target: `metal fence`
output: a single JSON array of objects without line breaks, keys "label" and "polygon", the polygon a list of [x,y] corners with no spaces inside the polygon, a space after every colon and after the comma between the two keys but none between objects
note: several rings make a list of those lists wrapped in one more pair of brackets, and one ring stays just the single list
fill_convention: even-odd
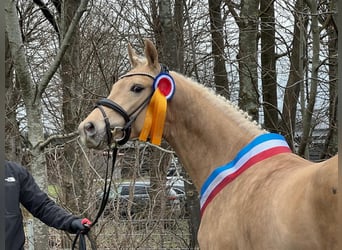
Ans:
[{"label": "metal fence", "polygon": [[[136,220],[108,220],[98,223],[92,230],[92,238],[94,238],[98,250],[121,249],[190,249],[190,241],[189,224],[187,219],[172,219],[150,220],[146,219]],[[56,249],[71,249],[72,245],[73,235],[69,236],[66,233],[59,230],[50,229],[49,242],[49,249],[53,250]],[[28,221],[26,224],[26,237],[27,237],[25,249],[34,250],[32,243],[34,239],[33,231],[31,227],[33,224]],[[90,245],[89,241],[86,246]]]}]

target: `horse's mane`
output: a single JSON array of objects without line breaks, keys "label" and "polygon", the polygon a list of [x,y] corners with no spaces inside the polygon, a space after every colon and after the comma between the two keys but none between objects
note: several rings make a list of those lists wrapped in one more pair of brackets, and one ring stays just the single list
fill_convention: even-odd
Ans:
[{"label": "horse's mane", "polygon": [[[231,101],[220,95],[215,92],[214,89],[205,86],[177,72],[173,71],[171,72],[181,78],[189,84],[190,84],[199,91],[202,95],[202,97],[206,98],[211,104],[219,108],[231,119],[235,121],[238,125],[240,127],[246,130],[246,131],[260,133],[260,131],[267,132],[263,130],[258,122],[254,121],[250,115],[231,102]],[[145,57],[136,55],[136,59],[140,65],[147,65],[147,61]]]},{"label": "horse's mane", "polygon": [[222,96],[216,93],[215,90],[205,86],[181,74],[174,72],[178,76],[182,78],[189,84],[196,88],[207,101],[216,107],[220,109],[232,120],[236,121],[239,127],[246,129],[248,131],[254,130],[259,133],[263,130],[258,122],[254,121],[251,116],[229,100]]}]

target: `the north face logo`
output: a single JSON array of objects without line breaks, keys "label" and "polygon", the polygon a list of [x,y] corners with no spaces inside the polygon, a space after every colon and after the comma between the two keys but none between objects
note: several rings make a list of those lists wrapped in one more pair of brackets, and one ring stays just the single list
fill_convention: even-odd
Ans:
[{"label": "the north face logo", "polygon": [[4,181],[9,182],[14,182],[17,180],[13,177],[8,177],[4,179],[6,180]]}]

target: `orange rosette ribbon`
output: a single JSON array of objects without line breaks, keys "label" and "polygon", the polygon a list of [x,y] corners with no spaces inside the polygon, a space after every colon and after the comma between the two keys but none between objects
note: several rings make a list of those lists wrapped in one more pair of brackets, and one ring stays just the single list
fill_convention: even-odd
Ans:
[{"label": "orange rosette ribbon", "polygon": [[175,83],[173,79],[169,74],[165,73],[160,73],[155,79],[153,85],[154,93],[148,106],[144,122],[144,124],[139,136],[139,140],[143,141],[147,141],[148,136],[152,144],[159,145],[161,144],[162,136],[166,117],[167,105],[167,101],[172,98],[175,91]]}]

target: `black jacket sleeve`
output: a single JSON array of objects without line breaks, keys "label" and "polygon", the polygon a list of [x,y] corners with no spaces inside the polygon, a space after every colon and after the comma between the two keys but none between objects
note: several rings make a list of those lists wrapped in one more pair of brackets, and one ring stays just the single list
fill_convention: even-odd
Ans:
[{"label": "black jacket sleeve", "polygon": [[19,196],[20,202],[32,215],[40,220],[44,223],[51,227],[67,231],[71,233],[75,233],[71,228],[71,222],[78,218],[56,204],[53,200],[49,198],[47,194],[41,190],[30,173],[23,167],[17,165],[18,171],[18,176],[20,180],[20,194]]}]

